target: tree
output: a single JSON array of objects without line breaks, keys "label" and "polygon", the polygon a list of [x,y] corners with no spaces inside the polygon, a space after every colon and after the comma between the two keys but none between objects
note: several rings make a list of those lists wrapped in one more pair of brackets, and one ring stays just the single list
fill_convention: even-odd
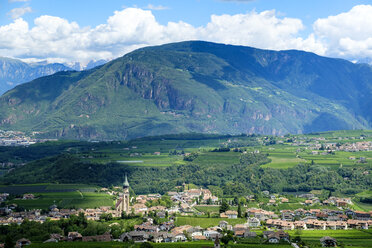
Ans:
[{"label": "tree", "polygon": [[238,207],[238,211],[237,209],[238,214],[238,218],[241,218],[242,216],[241,204],[239,202]]},{"label": "tree", "polygon": [[5,239],[5,243],[4,247],[7,248],[13,248],[15,244],[11,236],[9,235],[7,235]]},{"label": "tree", "polygon": [[238,205],[239,203],[238,197],[235,196],[233,200],[233,205]]},{"label": "tree", "polygon": [[223,199],[219,210],[220,213],[227,212],[225,211],[229,210],[230,207],[226,200],[227,199]]},{"label": "tree", "polygon": [[228,233],[228,234],[224,236],[221,238],[221,241],[226,247],[228,243],[233,240],[233,235],[230,233]]}]

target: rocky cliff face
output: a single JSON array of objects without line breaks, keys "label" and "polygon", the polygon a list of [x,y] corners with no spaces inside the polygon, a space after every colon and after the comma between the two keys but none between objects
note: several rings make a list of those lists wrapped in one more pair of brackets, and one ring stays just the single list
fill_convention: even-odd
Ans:
[{"label": "rocky cliff face", "polygon": [[297,51],[270,51],[238,46],[229,46],[205,42],[184,42],[140,49],[92,70],[80,72],[61,72],[48,77],[39,78],[27,84],[21,85],[3,95],[0,99],[0,128],[29,131],[40,131],[44,137],[60,137],[86,139],[123,139],[153,135],[184,132],[253,133],[275,134],[298,133],[341,129],[371,128],[371,101],[368,97],[372,92],[372,68],[367,65],[353,64],[343,60],[320,57],[314,54]]}]

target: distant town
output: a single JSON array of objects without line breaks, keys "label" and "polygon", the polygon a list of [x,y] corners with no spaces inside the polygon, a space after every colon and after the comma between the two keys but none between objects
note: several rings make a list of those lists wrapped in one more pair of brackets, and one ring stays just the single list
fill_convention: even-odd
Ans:
[{"label": "distant town", "polygon": [[[368,212],[352,210],[353,203],[350,198],[331,197],[322,201],[313,194],[307,193],[295,196],[295,201],[304,207],[292,210],[284,209],[277,211],[270,211],[259,208],[251,208],[241,202],[237,202],[237,209],[233,199],[229,202],[213,195],[210,190],[199,188],[188,189],[188,185],[184,184],[178,191],[169,191],[165,195],[157,194],[140,195],[129,197],[129,185],[126,177],[123,187],[101,188],[100,191],[117,198],[115,206],[103,206],[93,209],[62,209],[55,205],[51,205],[48,211],[35,209],[27,211],[16,211],[17,207],[15,204],[8,205],[0,209],[0,225],[22,224],[26,221],[33,221],[41,223],[48,221],[57,221],[79,215],[83,215],[88,221],[97,221],[108,220],[112,221],[112,225],[119,224],[114,220],[125,218],[142,217],[142,223],[132,226],[132,230],[121,234],[115,239],[110,233],[94,236],[84,236],[77,232],[70,232],[65,236],[58,233],[52,233],[44,243],[66,241],[102,241],[133,242],[137,243],[146,242],[187,242],[212,240],[217,248],[220,241],[225,239],[226,233],[231,234],[231,238],[258,239],[262,242],[273,243],[291,242],[290,235],[284,231],[293,230],[348,230],[352,229],[367,230],[372,226],[372,211]],[[176,218],[190,217],[190,221],[202,215],[208,215],[208,218],[220,220],[215,226],[204,228],[197,224],[176,225]],[[270,206],[279,206],[294,201],[279,194],[271,194],[268,190],[261,192],[264,201],[259,205]],[[330,236],[318,241],[324,246],[335,246],[338,241]],[[22,201],[33,201],[36,197],[32,194],[23,194]],[[18,247],[22,247],[32,242],[26,239],[17,240]],[[0,200],[3,204],[9,198],[9,193],[1,193]],[[253,195],[245,197],[244,202],[256,202],[256,197]],[[218,210],[202,212],[203,208]],[[237,219],[246,220],[234,225]],[[312,207],[321,205],[321,209]],[[167,198],[171,202],[164,202]]]}]

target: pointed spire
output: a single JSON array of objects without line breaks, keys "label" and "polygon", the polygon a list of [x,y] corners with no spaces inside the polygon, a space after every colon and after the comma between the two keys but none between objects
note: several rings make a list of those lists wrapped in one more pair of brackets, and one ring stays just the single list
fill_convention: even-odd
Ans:
[{"label": "pointed spire", "polygon": [[123,188],[129,188],[129,185],[127,177],[127,173],[125,173],[125,179],[123,184]]}]

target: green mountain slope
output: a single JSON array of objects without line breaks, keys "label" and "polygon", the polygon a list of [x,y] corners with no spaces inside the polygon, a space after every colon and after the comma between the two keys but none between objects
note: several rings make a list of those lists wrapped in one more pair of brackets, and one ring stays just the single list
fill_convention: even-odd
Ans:
[{"label": "green mountain slope", "polygon": [[62,72],[21,85],[3,95],[0,99],[0,129],[6,129],[42,132],[40,136],[88,139],[125,139],[158,134],[186,132],[251,133],[284,134],[289,132],[296,133],[342,129],[355,129],[370,128],[372,123],[372,69],[369,65],[354,64],[344,60],[321,57],[314,54],[298,51],[271,51],[239,46],[224,45],[199,41],[191,41],[140,49],[92,70],[81,72]]}]

